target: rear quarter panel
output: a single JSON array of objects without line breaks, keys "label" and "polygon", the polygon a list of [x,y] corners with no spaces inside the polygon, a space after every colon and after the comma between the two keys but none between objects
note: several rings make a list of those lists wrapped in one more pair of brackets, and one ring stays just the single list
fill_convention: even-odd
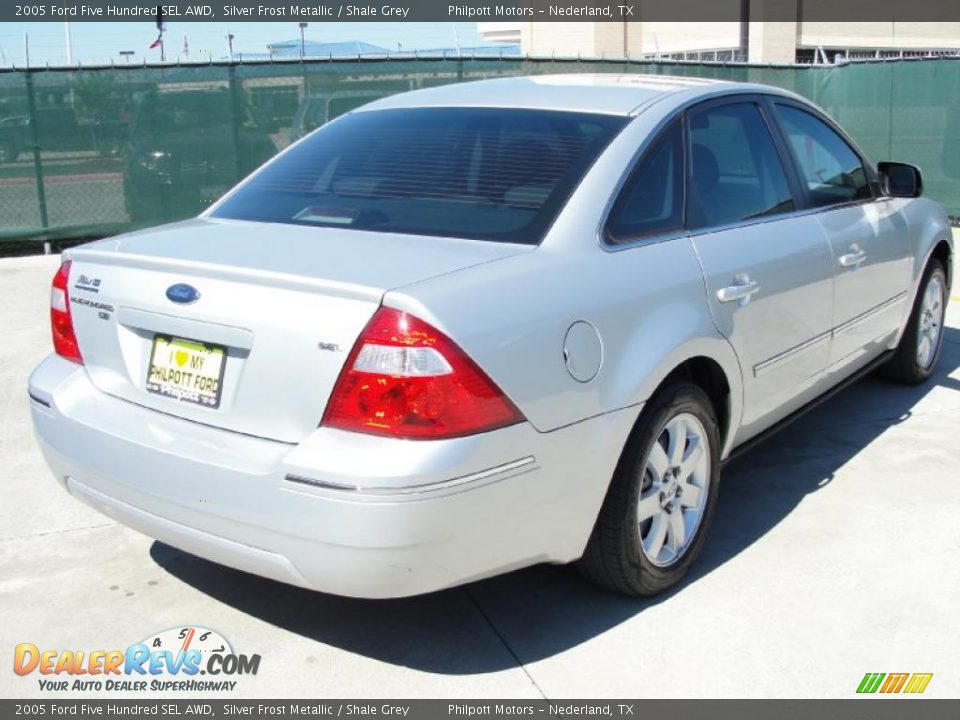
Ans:
[{"label": "rear quarter panel", "polygon": [[[689,358],[701,355],[715,359],[725,371],[732,390],[730,418],[740,416],[740,368],[729,344],[715,330],[706,304],[703,281],[689,239],[683,238],[609,254],[597,247],[575,255],[542,248],[530,254],[477,267],[386,294],[385,304],[415,313],[451,336],[494,379],[538,430],[546,432],[591,417],[644,402],[672,370]],[[591,323],[600,335],[603,351],[600,371],[590,382],[579,382],[568,373],[563,350],[567,329],[579,319]]]}]

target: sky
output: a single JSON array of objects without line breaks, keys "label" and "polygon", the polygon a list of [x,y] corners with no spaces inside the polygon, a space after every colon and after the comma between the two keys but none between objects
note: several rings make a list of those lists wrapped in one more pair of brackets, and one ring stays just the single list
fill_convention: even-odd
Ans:
[{"label": "sky", "polygon": [[[320,42],[361,40],[390,49],[397,49],[398,42],[406,49],[455,48],[454,25],[462,47],[484,44],[472,22],[447,23],[387,22],[318,22],[310,23],[305,32],[305,39]],[[234,33],[234,52],[264,53],[268,43],[300,38],[297,22],[168,22],[165,35],[167,60],[174,60],[183,47],[183,36],[187,36],[191,61],[208,59],[208,51],[215,60],[227,56],[227,32]],[[139,22],[76,22],[70,24],[74,60],[86,64],[122,62],[119,51],[134,50],[134,62],[160,61],[159,49],[149,51],[148,46],[157,37],[154,21]],[[30,64],[67,64],[64,22],[0,23],[0,65],[24,64],[24,33],[29,34]]]}]

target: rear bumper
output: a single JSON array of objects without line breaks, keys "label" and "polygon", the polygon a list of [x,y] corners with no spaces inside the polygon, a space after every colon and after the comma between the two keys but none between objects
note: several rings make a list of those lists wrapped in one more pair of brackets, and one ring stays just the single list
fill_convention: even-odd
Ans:
[{"label": "rear bumper", "polygon": [[444,588],[539,562],[569,562],[582,553],[637,408],[612,413],[549,433],[539,433],[526,423],[477,436],[446,441],[406,442],[321,428],[296,445],[265,440],[186,421],[102,393],[91,384],[83,368],[52,355],[35,370],[29,381],[32,416],[39,444],[55,476],[74,496],[130,527],[186,551],[235,568],[296,585],[342,595],[376,598],[412,595]]}]

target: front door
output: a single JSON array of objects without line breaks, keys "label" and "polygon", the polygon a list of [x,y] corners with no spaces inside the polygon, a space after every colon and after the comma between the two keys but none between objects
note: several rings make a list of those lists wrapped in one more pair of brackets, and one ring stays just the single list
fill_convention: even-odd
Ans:
[{"label": "front door", "polygon": [[834,258],[834,326],[829,365],[834,372],[843,373],[867,362],[885,349],[891,336],[898,328],[909,300],[907,293],[910,278],[908,225],[900,210],[903,200],[875,196],[876,191],[863,160],[845,139],[824,120],[805,108],[786,102],[776,101],[776,112],[805,187],[808,205],[821,209],[818,218],[831,245]]}]

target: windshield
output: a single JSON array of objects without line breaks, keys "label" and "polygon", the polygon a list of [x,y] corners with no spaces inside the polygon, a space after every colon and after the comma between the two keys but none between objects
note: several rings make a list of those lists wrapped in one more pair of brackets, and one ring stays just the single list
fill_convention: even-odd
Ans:
[{"label": "windshield", "polygon": [[213,217],[534,244],[538,244],[574,188],[604,147],[625,124],[627,118],[555,111],[491,108],[418,108],[356,112],[324,127],[269,164],[215,210]]}]

